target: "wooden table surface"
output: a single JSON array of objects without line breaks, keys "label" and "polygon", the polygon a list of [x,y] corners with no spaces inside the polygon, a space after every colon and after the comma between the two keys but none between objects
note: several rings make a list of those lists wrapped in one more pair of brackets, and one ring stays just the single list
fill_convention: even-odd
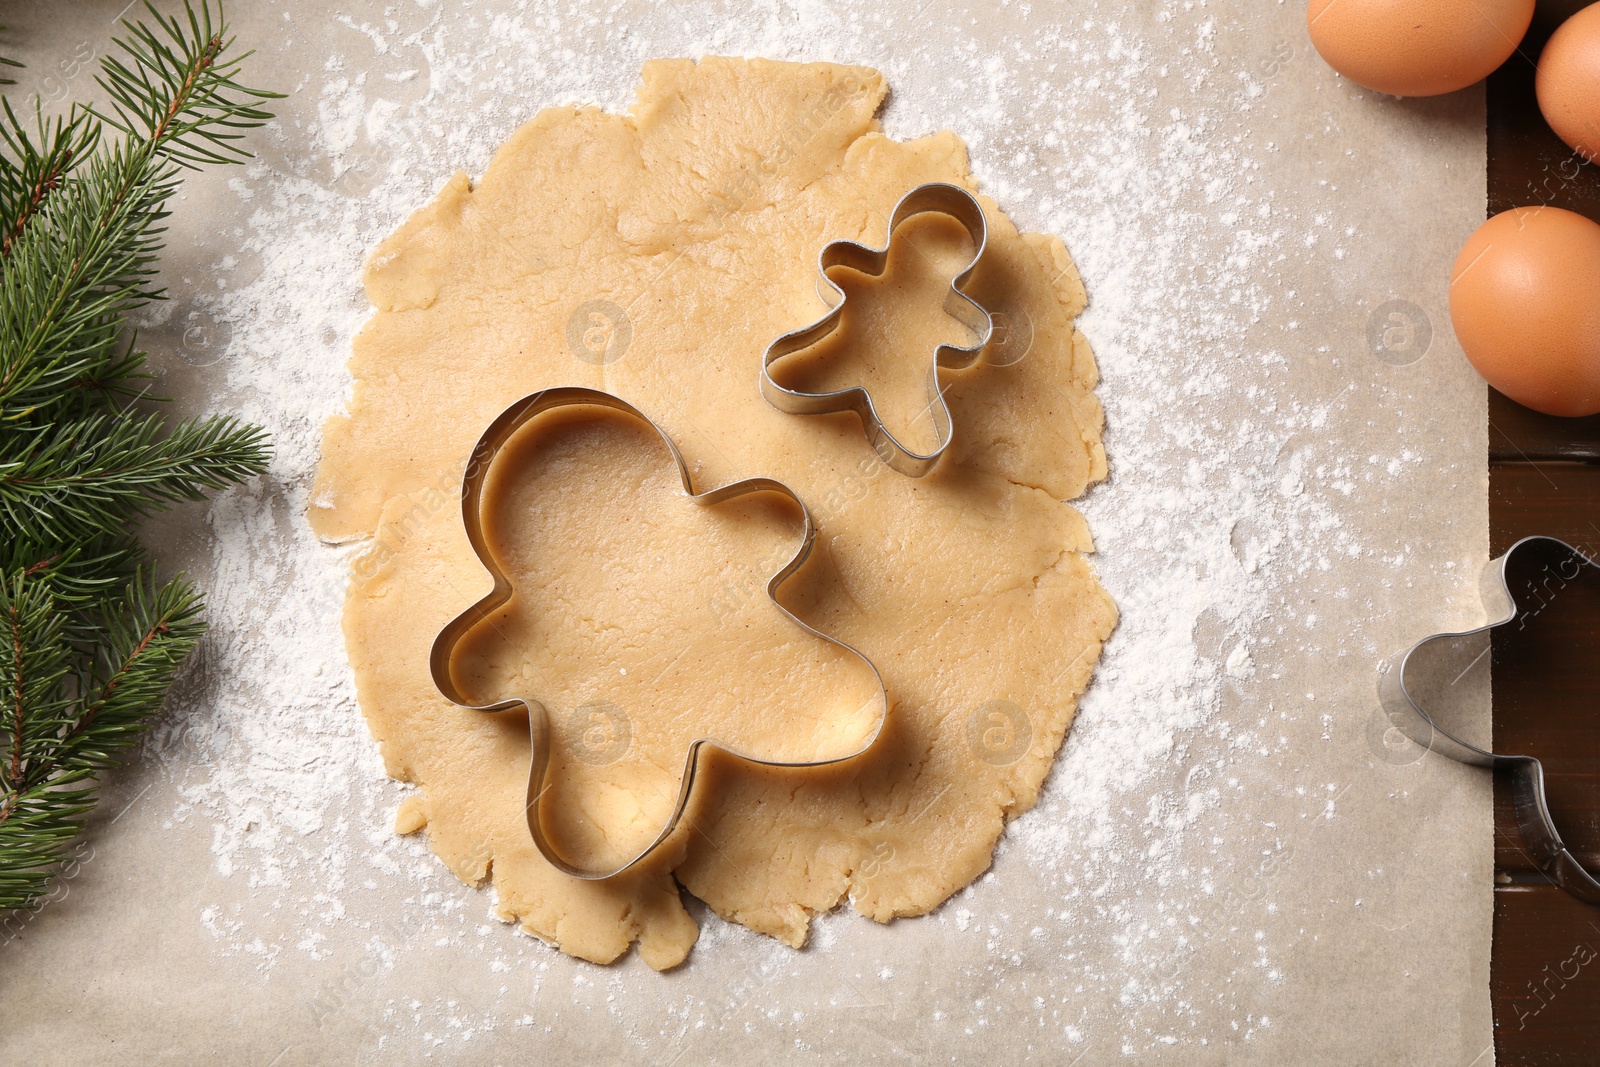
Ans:
[{"label": "wooden table surface", "polygon": [[[1600,907],[1582,903],[1551,884],[1523,856],[1507,790],[1497,782],[1495,919],[1491,979],[1498,1063],[1512,1065],[1600,1064]],[[1496,632],[1493,651],[1494,743],[1497,752],[1534,754],[1544,762],[1551,809],[1567,844],[1591,870],[1600,870],[1600,678],[1594,652],[1600,645],[1600,583],[1599,579],[1561,590],[1525,633]],[[1497,555],[1520,537],[1538,533],[1561,537],[1600,559],[1600,418],[1560,419],[1533,413],[1490,391],[1490,551]],[[1540,116],[1534,92],[1534,64],[1551,31],[1587,0],[1542,0],[1523,46],[1488,83],[1488,215],[1517,206],[1550,204],[1600,220],[1600,165],[1583,163],[1553,134]]]}]

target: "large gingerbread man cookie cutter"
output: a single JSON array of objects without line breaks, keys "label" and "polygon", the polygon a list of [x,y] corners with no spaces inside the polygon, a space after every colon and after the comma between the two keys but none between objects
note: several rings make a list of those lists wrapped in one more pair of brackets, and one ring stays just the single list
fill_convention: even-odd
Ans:
[{"label": "large gingerbread man cookie cutter", "polygon": [[[819,294],[830,309],[821,318],[808,326],[781,335],[769,345],[762,362],[760,384],[763,397],[776,408],[791,414],[804,415],[855,412],[871,445],[886,465],[909,477],[924,477],[938,462],[953,440],[953,421],[939,377],[941,370],[964,370],[979,362],[992,333],[991,313],[964,292],[987,248],[987,222],[981,206],[973,194],[953,184],[929,183],[915,187],[900,200],[891,213],[883,249],[875,249],[846,239],[826,244],[818,256]],[[951,280],[943,310],[969,329],[976,339],[970,346],[940,345],[934,351],[929,370],[929,413],[936,430],[936,447],[930,453],[913,452],[887,430],[867,389],[857,386],[818,394],[785,388],[772,377],[772,365],[783,358],[819,344],[835,333],[842,324],[847,294],[826,272],[840,265],[877,278],[886,270],[895,232],[911,217],[929,213],[943,214],[958,221],[968,232],[974,248],[967,265]]]},{"label": "large gingerbread man cookie cutter", "polygon": [[[857,649],[807,624],[778,602],[777,589],[803,566],[813,550],[817,528],[809,510],[789,486],[769,478],[750,478],[696,494],[687,463],[667,433],[637,408],[614,395],[584,387],[562,387],[538,391],[513,404],[490,424],[474,448],[462,481],[462,516],[471,547],[494,581],[493,590],[443,627],[431,647],[430,668],[434,684],[447,699],[466,709],[491,713],[522,709],[529,715],[531,753],[525,809],[528,828],[536,846],[550,864],[576,879],[597,880],[611,878],[641,863],[672,836],[688,807],[704,748],[712,748],[754,765],[785,768],[813,768],[841,763],[863,755],[877,742],[887,715],[887,696],[878,668]],[[865,741],[855,750],[837,757],[808,761],[780,761],[751,756],[711,738],[699,738],[689,743],[677,797],[669,816],[653,842],[618,866],[599,870],[572,863],[556,849],[544,828],[543,800],[549,791],[551,733],[549,713],[539,701],[511,698],[488,704],[475,704],[456,684],[451,667],[456,646],[469,631],[510,600],[514,588],[488,545],[483,522],[483,486],[496,455],[524,425],[545,412],[577,407],[614,411],[642,422],[659,436],[678,467],[685,494],[696,504],[708,506],[755,493],[777,493],[797,505],[803,518],[802,540],[793,558],[771,577],[766,586],[768,599],[799,628],[857,657],[869,670],[877,689],[877,718]]]},{"label": "large gingerbread man cookie cutter", "polygon": [[1524,605],[1513,592],[1507,577],[1509,561],[1524,555],[1542,558],[1545,587],[1552,581],[1563,587],[1591,567],[1600,572],[1600,565],[1574,547],[1553,537],[1524,537],[1487,565],[1479,585],[1489,622],[1461,633],[1441,633],[1428,636],[1402,652],[1380,679],[1380,697],[1392,723],[1417,744],[1454,760],[1505,774],[1512,787],[1514,811],[1529,858],[1547,877],[1581,900],[1600,905],[1600,881],[1579,862],[1564,843],[1554,823],[1546,797],[1542,763],[1528,755],[1502,755],[1470,743],[1442,725],[1430,707],[1439,707],[1432,698],[1446,696],[1467,672],[1489,656],[1491,630],[1513,622],[1524,623],[1547,605],[1541,597],[1536,605]]}]

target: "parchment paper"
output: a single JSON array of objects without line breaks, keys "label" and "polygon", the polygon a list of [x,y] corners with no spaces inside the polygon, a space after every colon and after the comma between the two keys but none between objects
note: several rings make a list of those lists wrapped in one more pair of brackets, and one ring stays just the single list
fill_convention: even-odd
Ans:
[{"label": "parchment paper", "polygon": [[[217,853],[218,841],[259,827],[215,825],[194,793],[285,723],[269,694],[223,700],[241,590],[218,590],[216,652],[202,656],[140,760],[109,778],[104,801],[56,898],[0,935],[0,1060],[10,1063],[457,1063],[1046,1062],[1490,1064],[1491,791],[1487,776],[1397,743],[1376,705],[1377,670],[1404,642],[1477,619],[1476,576],[1487,552],[1485,390],[1455,348],[1445,307],[1449,264],[1484,212],[1484,115],[1480,89],[1426,102],[1377,98],[1339,81],[1308,47],[1301,5],[886,4],[833,16],[809,3],[714,19],[705,5],[617,4],[605,35],[560,8],[426,3],[325,5],[279,0],[233,10],[238,37],[262,52],[248,79],[290,92],[255,170],[201,175],[176,203],[164,272],[176,302],[143,336],[178,411],[264,409],[242,368],[280,355],[250,343],[252,323],[206,318],[254,214],[287,176],[339,191],[374,233],[413,208],[458,165],[477,171],[496,143],[540,107],[585,98],[619,108],[643,58],[712,52],[868,63],[886,71],[895,96],[885,122],[896,137],[949,126],[969,139],[978,175],[1021,227],[1061,232],[1091,292],[1085,329],[1101,362],[1112,479],[1086,499],[1100,572],[1125,615],[1042,804],[1015,824],[990,873],[932,916],[881,927],[846,911],[821,920],[812,944],[798,954],[697,910],[705,931],[687,966],[661,977],[630,956],[608,970],[570,959],[488,918],[489,901],[388,829],[400,793],[370,757],[306,772],[349,776],[348,802],[310,822],[285,849]],[[336,650],[338,600],[270,562],[301,539],[317,426],[341,395],[301,396],[273,475],[248,498],[262,512],[260,597],[282,597]],[[105,52],[120,4],[20,5],[5,14],[12,54],[28,63],[10,97],[92,98],[84,60]],[[371,195],[379,171],[407,158],[371,128],[330,156],[330,84],[368,70],[368,98],[391,97],[419,161],[412,202]],[[224,568],[204,509],[187,509],[149,525],[162,562],[209,584]],[[267,308],[337,354],[349,337],[318,337],[321,322],[359,323],[362,300],[354,270],[323,306]],[[316,680],[351,744],[366,741],[342,675]],[[332,887],[305,857],[332,840],[357,843]],[[442,82],[486,105],[469,124],[443,110]],[[230,723],[202,745],[183,744],[188,723]],[[1161,710],[1162,662],[1188,718]],[[1065,136],[1041,128],[1045,103],[1074,118]],[[1487,719],[1487,677],[1470,680],[1480,727]],[[1181,594],[1214,587],[1233,591],[1220,607]],[[1171,637],[1170,661],[1148,655],[1151,634]]]}]

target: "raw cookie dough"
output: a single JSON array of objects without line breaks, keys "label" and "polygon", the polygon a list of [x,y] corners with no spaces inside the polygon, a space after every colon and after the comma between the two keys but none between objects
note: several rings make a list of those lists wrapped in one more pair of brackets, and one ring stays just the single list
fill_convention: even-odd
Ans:
[{"label": "raw cookie dough", "polygon": [[[932,180],[973,187],[962,142],[947,132],[902,144],[883,137],[873,116],[886,90],[880,75],[862,67],[708,59],[649,62],[631,114],[552,107],[512,134],[476,185],[461,173],[374,252],[363,278],[376,312],[355,340],[350,414],[330,419],[309,521],[326,541],[370,540],[355,566],[343,622],[362,707],[392,776],[420,786],[396,816],[400,833],[426,828],[430,847],[467,883],[495,882],[499,914],[572,955],[609,962],[635,941],[652,967],[679,964],[697,937],[677,883],[729,919],[800,946],[812,915],[844,900],[878,920],[927,912],[984,871],[1006,819],[1032,807],[1117,613],[1083,558],[1093,547],[1082,516],[1065,503],[1106,474],[1093,354],[1073,324],[1086,299],[1075,268],[1058,238],[1018,232],[989,200],[990,249],[970,292],[1004,317],[1008,340],[991,364],[947,379],[956,437],[942,465],[920,481],[888,472],[870,451],[855,416],[796,417],[771,409],[757,390],[759,359],[771,338],[817,318],[816,251],[839,237],[881,246],[889,210],[909,187]],[[823,772],[764,772],[716,761],[685,833],[653,864],[602,884],[557,874],[536,854],[522,818],[528,744],[524,725],[453,707],[431,685],[427,651],[436,632],[490,584],[463,535],[457,495],[464,461],[481,430],[510,403],[540,387],[563,384],[606,388],[651,414],[682,449],[699,488],[760,474],[784,480],[808,503],[820,526],[817,570],[786,604],[810,624],[862,650],[881,671],[893,705],[881,739],[866,757]],[[785,721],[773,711],[808,696],[821,723],[859,687],[831,656],[794,654],[745,689],[751,729]],[[711,574],[678,534],[632,564],[680,575],[685,605],[717,615],[753,601],[772,561],[758,551]],[[584,657],[524,647],[525,658],[562,676],[531,680],[589,702],[588,716],[555,715],[570,744],[595,727],[603,749],[614,723],[567,675]],[[597,822],[628,818],[648,791],[613,769],[614,794],[588,799]],[[905,323],[895,358],[922,360],[945,322],[929,314]],[[625,635],[647,657],[674,645],[647,617]],[[775,515],[731,536],[789,544]],[[485,670],[505,679],[523,671],[518,658],[484,653]],[[603,589],[616,550],[593,545],[594,591]],[[847,361],[814,369],[820,380],[868,377]],[[760,661],[770,634],[722,651]],[[628,747],[615,766],[643,769],[641,744]],[[702,677],[703,695],[751,679]],[[605,508],[567,517],[599,531]],[[675,700],[693,694],[691,681],[664,682]]]}]

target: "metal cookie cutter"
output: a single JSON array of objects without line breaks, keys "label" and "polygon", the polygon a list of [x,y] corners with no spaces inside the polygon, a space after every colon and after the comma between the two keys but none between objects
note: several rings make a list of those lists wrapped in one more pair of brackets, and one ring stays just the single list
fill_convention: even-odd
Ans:
[{"label": "metal cookie cutter", "polygon": [[[989,311],[961,290],[972,276],[986,248],[986,218],[974,195],[951,184],[931,183],[915,187],[900,200],[891,214],[885,244],[881,251],[845,239],[827,244],[819,254],[819,294],[831,309],[816,323],[782,335],[770,344],[763,359],[760,385],[765,400],[786,413],[805,415],[854,411],[858,416],[871,446],[888,466],[906,476],[922,477],[936,465],[952,439],[952,420],[939,380],[940,369],[962,370],[973,366],[980,358],[993,330]],[[847,294],[827,275],[830,268],[842,265],[876,278],[884,274],[895,231],[908,219],[923,213],[942,213],[965,226],[975,247],[968,265],[953,278],[945,302],[945,312],[971,330],[977,340],[969,346],[941,345],[935,349],[929,372],[929,412],[935,424],[937,447],[927,455],[910,451],[885,428],[866,389],[860,386],[824,393],[810,393],[787,389],[773,379],[770,366],[778,360],[821,342],[839,329]]]},{"label": "metal cookie cutter", "polygon": [[[853,647],[819,631],[794,615],[777,600],[777,588],[801,567],[812,552],[817,531],[811,514],[796,494],[784,484],[769,478],[751,478],[696,494],[684,458],[667,434],[634,406],[610,394],[583,387],[559,387],[536,392],[508,407],[485,431],[472,452],[462,483],[463,520],[471,546],[495,582],[492,591],[445,626],[435,639],[430,654],[430,672],[439,691],[453,703],[473,711],[494,712],[522,709],[529,715],[531,754],[525,815],[533,841],[547,861],[568,875],[585,880],[608,879],[638,864],[671,836],[687,807],[703,748],[710,747],[760,766],[803,768],[832,765],[863,755],[877,740],[887,715],[887,699],[881,676],[873,663]],[[467,632],[509,600],[514,589],[488,546],[483,527],[482,486],[496,456],[522,426],[541,414],[563,407],[585,407],[614,410],[641,421],[658,434],[678,467],[685,493],[697,504],[708,506],[746,495],[767,492],[783,495],[798,505],[804,520],[802,540],[795,556],[766,583],[768,597],[781,612],[802,629],[857,656],[868,667],[878,688],[878,720],[858,750],[834,758],[799,762],[768,760],[747,755],[706,737],[690,742],[674,808],[654,841],[618,867],[598,871],[568,862],[553,846],[543,827],[543,798],[549,789],[550,723],[547,709],[537,701],[512,698],[485,705],[474,704],[459,691],[450,668],[456,645]]]},{"label": "metal cookie cutter", "polygon": [[1527,607],[1519,603],[1508,582],[1507,569],[1512,557],[1530,556],[1540,564],[1544,579],[1540,586],[1550,592],[1575,580],[1586,567],[1600,571],[1600,565],[1567,543],[1551,537],[1527,537],[1512,545],[1505,554],[1489,563],[1480,579],[1480,591],[1489,620],[1484,626],[1461,633],[1441,633],[1424,638],[1397,657],[1394,668],[1380,677],[1380,696],[1393,724],[1419,745],[1460,762],[1505,773],[1511,782],[1515,813],[1528,855],[1543,873],[1574,896],[1600,905],[1600,881],[1582,866],[1564,844],[1554,824],[1546,799],[1542,764],[1537,758],[1523,755],[1500,755],[1466,742],[1441,725],[1427,707],[1436,706],[1465,673],[1490,654],[1490,630],[1514,622],[1523,625],[1545,607],[1545,600]]}]

